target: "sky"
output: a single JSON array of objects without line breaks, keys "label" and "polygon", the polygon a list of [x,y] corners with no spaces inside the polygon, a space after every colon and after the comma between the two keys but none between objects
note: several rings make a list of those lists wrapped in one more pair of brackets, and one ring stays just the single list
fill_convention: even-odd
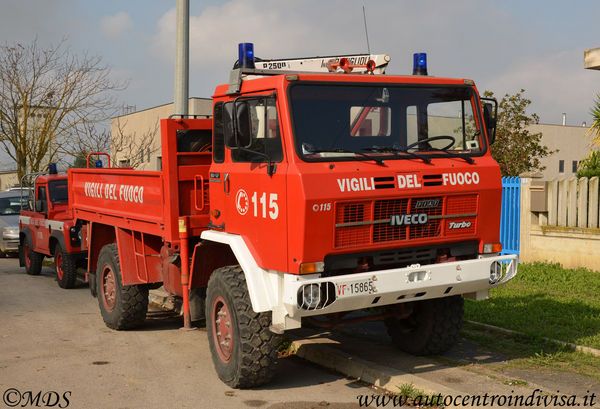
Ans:
[{"label": "sky", "polygon": [[[386,74],[412,74],[412,53],[425,51],[428,55],[428,71],[431,76],[469,78],[474,80],[480,92],[491,90],[499,97],[526,89],[525,96],[533,101],[528,112],[538,114],[542,123],[561,124],[563,112],[567,114],[567,125],[591,124],[589,110],[600,90],[600,71],[583,69],[583,54],[586,49],[600,47],[600,2],[596,0],[560,1],[554,0],[263,0],[190,0],[190,97],[210,97],[217,85],[228,81],[229,72],[237,57],[237,43],[253,41],[256,56],[263,58],[303,57],[367,52],[363,16],[364,5],[371,53],[392,56]],[[111,69],[111,75],[115,80],[128,82],[128,87],[116,95],[119,104],[135,106],[137,111],[173,101],[174,75],[175,14],[176,0],[0,0],[0,42],[7,44],[28,43],[36,38],[43,45],[57,44],[63,38],[73,52],[100,56]]]}]

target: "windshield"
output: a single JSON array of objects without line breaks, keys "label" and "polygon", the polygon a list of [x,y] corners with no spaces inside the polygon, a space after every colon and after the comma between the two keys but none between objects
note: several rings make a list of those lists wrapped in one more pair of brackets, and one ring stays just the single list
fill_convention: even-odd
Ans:
[{"label": "windshield", "polygon": [[367,160],[371,157],[378,158],[405,158],[447,156],[467,157],[482,154],[482,147],[479,115],[475,105],[475,94],[472,88],[465,86],[405,86],[383,85],[372,86],[303,84],[299,83],[291,87],[290,92],[292,117],[294,122],[296,151],[302,159],[309,161],[336,160]]},{"label": "windshield", "polygon": [[[12,197],[4,197],[0,198],[0,215],[8,215],[19,214],[21,207],[21,196],[16,196]],[[23,196],[23,209],[26,210],[28,209],[27,196]]]},{"label": "windshield", "polygon": [[55,203],[68,203],[68,191],[67,182],[66,178],[61,180],[56,180],[48,182],[49,190],[49,196],[50,202]]}]

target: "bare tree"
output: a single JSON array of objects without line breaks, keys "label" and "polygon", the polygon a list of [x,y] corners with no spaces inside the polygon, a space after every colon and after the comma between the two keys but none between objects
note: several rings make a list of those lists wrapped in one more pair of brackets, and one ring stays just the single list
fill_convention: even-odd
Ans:
[{"label": "bare tree", "polygon": [[65,39],[55,46],[39,47],[37,39],[29,44],[0,45],[0,142],[11,158],[15,160],[19,177],[28,172],[36,172],[46,167],[49,162],[55,161],[60,154],[78,154],[71,151],[73,140],[86,132],[86,128],[110,117],[114,112],[116,106],[112,91],[123,90],[126,84],[113,81],[110,76],[110,68],[102,63],[102,58],[85,54],[75,55],[65,46]]},{"label": "bare tree", "polygon": [[69,145],[71,146],[70,151],[74,158],[71,166],[71,161],[65,160],[63,164],[67,166],[82,167],[87,167],[87,157],[89,153],[98,152],[104,152],[109,153],[111,144],[111,135],[109,131],[105,129],[101,129],[93,124],[83,124],[80,128],[76,138],[74,138]]},{"label": "bare tree", "polygon": [[114,160],[125,161],[128,166],[135,168],[139,166],[144,162],[149,161],[150,156],[160,150],[159,130],[159,122],[157,121],[146,130],[140,133],[136,131],[131,132],[127,132],[127,122],[119,118],[115,118],[116,123],[111,132],[111,156]]}]

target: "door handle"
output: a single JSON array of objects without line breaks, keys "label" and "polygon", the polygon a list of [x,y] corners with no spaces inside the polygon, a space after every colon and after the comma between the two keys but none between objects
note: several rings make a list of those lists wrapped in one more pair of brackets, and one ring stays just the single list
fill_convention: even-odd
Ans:
[{"label": "door handle", "polygon": [[230,192],[230,185],[229,174],[225,172],[223,185],[225,194],[229,194]]}]

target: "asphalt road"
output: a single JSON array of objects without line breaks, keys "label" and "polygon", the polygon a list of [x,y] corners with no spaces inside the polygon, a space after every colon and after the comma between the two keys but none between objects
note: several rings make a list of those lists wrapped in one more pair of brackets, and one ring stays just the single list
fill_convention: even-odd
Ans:
[{"label": "asphalt road", "polygon": [[27,276],[15,258],[0,259],[0,381],[1,409],[13,404],[19,407],[41,392],[39,406],[59,400],[55,407],[90,408],[263,408],[274,409],[327,408],[332,409],[357,407],[357,395],[374,393],[371,389],[295,357],[280,359],[275,378],[268,386],[253,390],[233,390],[219,380],[213,368],[205,329],[188,332],[179,330],[183,320],[161,311],[150,311],[144,328],[134,331],[114,331],[105,326],[100,316],[97,299],[93,298],[86,285],[70,290],[59,289],[52,269],[45,268],[40,276]]}]

